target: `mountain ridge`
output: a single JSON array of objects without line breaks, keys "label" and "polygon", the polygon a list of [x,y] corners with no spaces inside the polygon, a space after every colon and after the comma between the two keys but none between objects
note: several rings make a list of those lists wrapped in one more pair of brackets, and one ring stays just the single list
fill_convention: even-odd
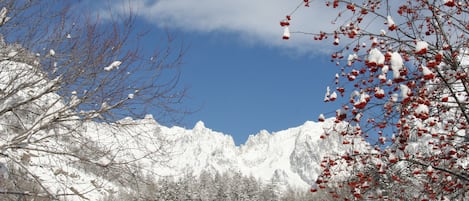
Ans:
[{"label": "mountain ridge", "polygon": [[188,171],[187,166],[193,174],[197,175],[204,171],[223,173],[227,171],[237,171],[247,176],[252,176],[266,183],[275,181],[291,187],[306,189],[312,185],[320,171],[320,164],[323,157],[329,154],[344,153],[338,145],[343,140],[336,137],[332,138],[320,139],[326,129],[335,125],[332,118],[322,122],[307,121],[299,126],[271,133],[265,130],[260,130],[258,134],[250,135],[244,144],[236,145],[232,136],[205,127],[204,121],[198,121],[191,130],[177,126],[169,127],[159,125],[160,134],[171,140],[171,147],[176,154],[170,157],[173,159],[167,162],[172,169],[167,171],[168,175],[178,175]]}]

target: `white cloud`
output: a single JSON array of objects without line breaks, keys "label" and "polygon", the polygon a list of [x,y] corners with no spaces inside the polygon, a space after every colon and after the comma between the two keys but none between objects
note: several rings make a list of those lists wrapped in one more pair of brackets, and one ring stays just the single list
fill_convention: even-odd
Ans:
[{"label": "white cloud", "polygon": [[[264,45],[272,46],[289,47],[302,51],[307,50],[324,50],[325,44],[312,41],[312,35],[293,34],[290,41],[282,41],[282,37],[283,29],[279,26],[279,22],[288,14],[294,10],[303,0],[152,0],[142,0],[124,1],[113,1],[112,12],[128,12],[129,7],[136,14],[144,18],[155,25],[181,29],[187,31],[194,31],[203,33],[220,32],[233,33],[241,36],[242,40],[250,42],[258,42]],[[317,2],[309,8],[302,7],[294,14],[290,30],[293,32],[297,31],[312,32],[316,33],[323,29],[331,30],[331,22],[334,17],[334,10],[324,7],[322,2]],[[101,16],[106,16],[106,14],[101,13]]]}]

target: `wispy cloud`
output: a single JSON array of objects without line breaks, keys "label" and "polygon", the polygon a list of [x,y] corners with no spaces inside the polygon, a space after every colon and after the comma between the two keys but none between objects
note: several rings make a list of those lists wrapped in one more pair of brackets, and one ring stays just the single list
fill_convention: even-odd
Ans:
[{"label": "wispy cloud", "polygon": [[[203,33],[220,32],[233,33],[240,36],[242,40],[249,42],[257,42],[264,45],[293,48],[301,51],[306,50],[320,50],[324,48],[323,44],[313,42],[310,36],[294,34],[289,42],[282,41],[282,35],[283,31],[279,24],[282,19],[299,5],[303,1],[299,0],[152,0],[135,0],[131,1],[124,0],[120,1],[112,1],[111,9],[105,12],[128,12],[130,8],[135,14],[158,26],[181,29],[187,31],[193,31]],[[314,6],[310,8],[300,8],[299,12],[295,13],[290,29],[293,31],[318,32],[319,30],[330,29],[331,25],[331,21],[334,17],[334,11],[321,6]],[[106,15],[104,12],[100,15]]]}]

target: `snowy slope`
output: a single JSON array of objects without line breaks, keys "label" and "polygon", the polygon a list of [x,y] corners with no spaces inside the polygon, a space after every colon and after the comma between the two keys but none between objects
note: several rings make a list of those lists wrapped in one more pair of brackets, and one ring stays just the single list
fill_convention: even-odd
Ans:
[{"label": "snowy slope", "polygon": [[[201,171],[217,172],[222,173],[227,171],[240,172],[247,176],[251,175],[265,182],[274,182],[281,185],[305,189],[309,187],[319,174],[321,159],[328,154],[342,153],[346,150],[340,150],[342,146],[337,145],[343,141],[336,137],[340,135],[332,135],[324,140],[319,137],[324,134],[324,130],[330,129],[333,125],[333,118],[322,123],[308,122],[300,126],[273,133],[262,130],[258,134],[250,136],[246,143],[240,146],[236,146],[231,136],[206,128],[203,122],[199,121],[191,130],[179,127],[173,127],[169,128],[158,124],[155,120],[148,120],[159,132],[160,138],[166,140],[168,144],[166,152],[170,158],[164,166],[148,162],[148,167],[157,168],[157,175],[164,176],[181,176],[189,172],[197,176]],[[139,120],[126,120],[135,122],[129,124],[139,128]],[[364,147],[365,142],[359,146]]]}]

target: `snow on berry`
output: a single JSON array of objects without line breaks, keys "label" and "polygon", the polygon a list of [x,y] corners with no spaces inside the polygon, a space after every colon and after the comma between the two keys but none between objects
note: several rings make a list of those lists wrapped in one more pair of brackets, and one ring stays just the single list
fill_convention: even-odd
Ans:
[{"label": "snow on berry", "polygon": [[389,80],[386,81],[386,85],[388,86],[392,86],[393,82],[393,81],[389,79]]},{"label": "snow on berry", "polygon": [[355,198],[359,200],[363,198],[362,194],[360,193],[360,189],[359,188],[355,188],[353,191],[353,194]]},{"label": "snow on berry", "polygon": [[329,102],[329,97],[327,96],[324,97],[324,102]]},{"label": "snow on berry", "polygon": [[428,47],[428,43],[424,41],[417,41],[416,44],[415,50],[415,54],[425,54],[427,51]]},{"label": "snow on berry", "polygon": [[426,80],[430,80],[434,78],[435,78],[435,77],[434,73],[425,66],[422,66],[423,79],[424,78]]},{"label": "snow on berry", "polygon": [[316,182],[311,185],[311,190],[309,191],[314,192],[316,192],[318,188],[318,184],[319,184],[323,182],[320,182],[319,177]]},{"label": "snow on berry", "polygon": [[401,84],[400,87],[401,92],[401,96],[403,100],[403,101],[408,99],[409,97],[412,93],[410,89],[407,85]]},{"label": "snow on berry", "polygon": [[336,91],[339,91],[343,97],[343,95],[344,91],[345,93],[345,88],[341,87],[340,87],[336,89],[338,90]]},{"label": "snow on berry", "polygon": [[[372,40],[372,44],[373,48],[374,46],[378,45],[378,41],[377,38],[373,38]],[[367,44],[363,43],[363,47],[367,46],[365,45]]]},{"label": "snow on berry", "polygon": [[384,65],[382,69],[381,67],[381,70],[382,74],[386,76],[386,75],[389,70],[389,66],[388,65]]},{"label": "snow on berry", "polygon": [[389,162],[392,163],[396,163],[398,160],[397,156],[395,154],[391,153],[390,155],[389,153]]},{"label": "snow on berry", "polygon": [[355,61],[357,58],[358,60],[358,55],[354,53],[355,54],[350,54],[347,59],[347,63],[348,61],[347,65],[351,66]]},{"label": "snow on berry", "polygon": [[375,88],[375,92],[374,96],[379,99],[381,99],[385,97],[385,93],[383,89],[378,87]]},{"label": "snow on berry", "polygon": [[318,118],[319,123],[320,122],[324,122],[325,120],[325,116],[322,114],[320,114]]},{"label": "snow on berry", "polygon": [[393,72],[393,77],[394,79],[398,79],[401,78],[400,71],[403,67],[404,63],[401,55],[397,52],[393,52],[392,54],[391,52],[390,64],[391,62],[391,68]]},{"label": "snow on berry", "polygon": [[347,115],[346,116],[346,111],[343,109],[339,109],[337,110],[336,111],[336,121],[341,121],[345,119]]},{"label": "snow on berry", "polygon": [[282,39],[287,40],[290,38],[290,32],[288,26],[285,26],[284,29],[284,31]]},{"label": "snow on berry", "polygon": [[330,93],[330,88],[331,87],[327,86],[325,95],[324,100],[324,102],[328,102],[330,99],[331,94]]},{"label": "snow on berry", "polygon": [[394,52],[390,54],[392,55],[391,56],[390,61],[392,70],[396,70],[399,71],[403,66],[404,65],[402,57],[398,52]]},{"label": "snow on berry", "polygon": [[446,149],[446,153],[449,155],[453,156],[457,154],[457,150],[453,147],[449,147]]},{"label": "snow on berry", "polygon": [[385,74],[380,74],[379,76],[378,74],[378,80],[379,78],[382,83],[386,82],[387,79]]},{"label": "snow on berry", "polygon": [[333,44],[334,45],[339,45],[340,40],[338,39],[340,38],[335,38]]},{"label": "snow on berry", "polygon": [[383,36],[387,35],[386,34],[386,31],[382,29],[380,31],[380,35]]},{"label": "snow on berry", "polygon": [[330,95],[329,100],[332,101],[333,101],[337,99],[337,94],[335,91]]},{"label": "snow on berry", "polygon": [[428,119],[429,115],[429,109],[427,105],[423,104],[419,104],[416,109],[415,108],[414,115],[418,118],[424,120]]},{"label": "snow on berry", "polygon": [[385,58],[383,54],[376,48],[372,48],[374,49],[370,50],[368,57],[367,65],[370,67],[375,66],[383,66],[384,64]]},{"label": "snow on berry", "polygon": [[393,102],[397,102],[398,100],[399,95],[395,93],[394,92],[391,96],[391,97],[390,101]]},{"label": "snow on berry", "polygon": [[428,175],[432,175],[434,171],[434,168],[430,165],[429,165],[426,170],[426,172]]},{"label": "snow on berry", "polygon": [[357,113],[353,119],[354,121],[359,122],[361,121],[362,114],[360,113],[358,113],[358,115]]},{"label": "snow on berry", "polygon": [[365,108],[366,104],[367,104],[369,99],[369,95],[365,93],[362,93],[360,96],[359,100],[354,103],[354,107],[358,108],[356,109],[361,109]]},{"label": "snow on berry", "polygon": [[390,31],[395,31],[393,30],[397,29],[397,26],[396,26],[394,21],[391,16],[387,16],[387,20],[388,28]]},{"label": "snow on berry", "polygon": [[350,100],[354,100],[355,97],[361,95],[359,94],[361,93],[356,90],[355,90],[351,93],[350,98]]}]

